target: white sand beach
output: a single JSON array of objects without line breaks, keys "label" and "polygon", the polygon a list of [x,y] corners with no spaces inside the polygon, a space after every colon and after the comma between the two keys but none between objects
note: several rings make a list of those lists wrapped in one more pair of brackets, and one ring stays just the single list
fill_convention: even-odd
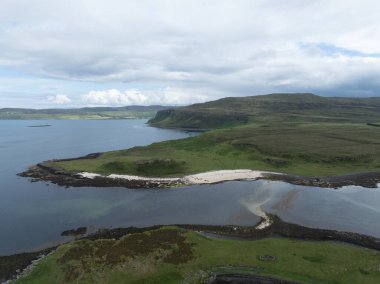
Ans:
[{"label": "white sand beach", "polygon": [[240,180],[254,180],[262,177],[265,172],[261,171],[257,171],[246,169],[237,169],[235,170],[225,170],[211,171],[192,175],[186,176],[182,178],[186,184],[208,184],[217,183],[225,181]]},{"label": "white sand beach", "polygon": [[182,177],[164,178],[150,177],[146,177],[131,175],[124,175],[116,174],[104,175],[93,173],[85,172],[81,172],[77,174],[79,176],[83,178],[87,178],[92,179],[98,177],[114,179],[124,179],[130,181],[145,181],[155,183],[176,183],[186,185],[209,184],[217,183],[226,181],[241,180],[255,180],[263,176],[263,174],[270,172],[248,170],[250,169],[238,169],[234,170],[224,170],[212,171],[190,175]]}]

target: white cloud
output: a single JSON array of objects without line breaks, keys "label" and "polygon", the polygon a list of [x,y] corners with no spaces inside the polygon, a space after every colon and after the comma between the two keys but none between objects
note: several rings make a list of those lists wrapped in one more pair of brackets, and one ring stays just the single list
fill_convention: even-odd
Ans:
[{"label": "white cloud", "polygon": [[82,96],[82,101],[85,105],[96,106],[117,106],[140,105],[182,105],[199,102],[207,101],[210,97],[194,94],[188,91],[168,87],[164,89],[150,90],[141,90],[133,89],[122,92],[115,89],[95,91],[92,91]]},{"label": "white cloud", "polygon": [[147,103],[148,98],[137,90],[130,90],[123,93],[115,89],[110,89],[112,90],[92,91],[82,97],[83,102],[92,105],[143,105]]},{"label": "white cloud", "polygon": [[[54,78],[66,83],[81,82],[99,84],[94,87],[79,90],[70,94],[74,102],[82,101],[79,95],[92,90],[109,90],[91,94],[87,100],[99,105],[108,102],[115,105],[139,102],[149,104],[156,101],[156,96],[163,98],[169,93],[174,98],[162,100],[187,103],[192,102],[192,97],[184,94],[200,95],[212,99],[224,96],[237,96],[286,91],[310,91],[322,94],[348,95],[352,93],[377,95],[380,88],[380,58],[372,55],[380,54],[380,19],[379,14],[380,2],[376,0],[317,0],[313,1],[295,0],[284,1],[272,0],[182,0],[178,1],[166,0],[81,0],[52,1],[48,0],[2,0],[0,11],[0,68],[13,68],[40,78]],[[336,53],[330,54],[318,48],[321,42],[327,47],[335,47]],[[125,90],[119,87],[123,82],[128,90],[128,94],[124,92],[114,93],[112,89]],[[171,86],[177,93],[166,91],[161,86]],[[34,92],[48,94],[52,91],[45,88]],[[53,93],[67,93],[65,89],[57,88]],[[132,92],[137,86],[139,90],[137,95]],[[0,78],[0,96],[2,82],[6,79]],[[352,56],[355,52],[366,56]]]},{"label": "white cloud", "polygon": [[55,104],[62,105],[67,104],[71,102],[71,99],[66,95],[60,94],[59,94],[52,96],[48,96],[48,98],[47,98],[50,103]]}]

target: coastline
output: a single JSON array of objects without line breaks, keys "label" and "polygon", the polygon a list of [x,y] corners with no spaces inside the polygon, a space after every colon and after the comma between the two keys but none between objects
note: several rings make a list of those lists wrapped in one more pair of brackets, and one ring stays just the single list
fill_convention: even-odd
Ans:
[{"label": "coastline", "polygon": [[[286,238],[309,241],[330,241],[339,242],[380,251],[380,239],[375,237],[356,233],[332,230],[307,227],[291,223],[287,223],[277,216],[266,213],[262,211],[266,216],[261,218],[260,222],[253,226],[217,225],[176,224],[171,225],[182,229],[195,232],[207,238],[219,238],[233,240],[258,240],[271,237]],[[56,246],[36,252],[24,253],[6,256],[0,256],[0,269],[0,280],[6,283],[10,280],[14,280],[28,272],[43,258],[53,252],[57,248]],[[127,235],[161,229],[166,226],[160,225],[148,227],[134,227],[103,229],[99,229],[97,232],[76,238],[75,240],[87,240],[110,239],[117,240]]]},{"label": "coastline", "polygon": [[[345,186],[360,186],[368,188],[377,188],[377,184],[380,183],[380,172],[366,172],[334,176],[318,177],[306,177],[274,172],[252,170],[247,169],[216,170],[179,177],[148,177],[132,175],[111,174],[107,175],[85,172],[70,172],[61,168],[50,166],[48,160],[30,167],[25,171],[17,175],[30,178],[32,182],[39,181],[47,181],[61,186],[70,187],[115,187],[138,188],[166,188],[195,185],[214,184],[229,181],[259,180],[259,179],[275,181],[281,181],[296,185],[320,187],[323,188],[339,188]],[[82,159],[89,159],[98,157],[100,153],[94,153],[83,157],[71,159],[59,160],[64,161]]]},{"label": "coastline", "polygon": [[39,262],[52,253],[56,250],[57,246],[52,247],[48,248],[38,251],[34,252],[27,252],[4,256],[0,256],[0,283],[5,284],[9,283],[11,280],[15,280],[30,272]]}]

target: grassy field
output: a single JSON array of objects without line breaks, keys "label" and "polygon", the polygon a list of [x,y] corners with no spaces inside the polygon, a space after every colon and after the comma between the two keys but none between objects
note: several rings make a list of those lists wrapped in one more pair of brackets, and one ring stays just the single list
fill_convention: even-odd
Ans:
[{"label": "grassy field", "polygon": [[195,137],[171,141],[156,143],[146,147],[137,147],[130,149],[105,153],[95,159],[84,159],[52,163],[72,172],[85,171],[106,174],[112,173],[125,174],[133,174],[147,176],[180,176],[212,170],[242,168],[246,169],[265,170],[308,176],[333,175],[369,171],[380,169],[380,127],[371,126],[364,123],[307,123],[299,124],[287,123],[275,124],[250,124],[236,127],[213,130]]},{"label": "grassy field", "polygon": [[[19,284],[24,283],[177,283],[201,283],[213,273],[236,273],[270,275],[285,279],[294,280],[304,283],[380,283],[380,255],[377,251],[331,242],[316,242],[296,240],[281,238],[271,238],[254,241],[245,241],[214,239],[206,238],[196,233],[173,227],[166,227],[158,230],[129,235],[118,240],[106,239],[77,241],[60,246],[57,251],[47,257],[28,275],[14,282]],[[275,261],[260,260],[259,257],[266,255],[275,256]]]}]

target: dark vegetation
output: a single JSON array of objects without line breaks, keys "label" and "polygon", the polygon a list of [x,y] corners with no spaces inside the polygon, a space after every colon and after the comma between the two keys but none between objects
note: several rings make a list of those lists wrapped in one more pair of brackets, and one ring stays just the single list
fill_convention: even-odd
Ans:
[{"label": "dark vegetation", "polygon": [[166,174],[174,174],[183,172],[185,166],[185,162],[181,161],[177,161],[173,159],[169,158],[164,158],[166,159],[158,159],[144,160],[136,161],[135,163],[137,172],[142,175],[152,176]]},{"label": "dark vegetation", "polygon": [[90,273],[95,268],[97,263],[105,265],[110,268],[116,267],[126,262],[128,258],[132,261],[141,257],[145,257],[148,261],[166,263],[178,265],[187,262],[193,258],[192,244],[186,241],[186,238],[183,233],[177,230],[166,229],[168,230],[160,230],[144,232],[125,236],[117,241],[109,240],[102,240],[92,241],[86,240],[78,241],[65,252],[57,261],[65,275],[65,281],[70,282],[79,280],[83,271]]},{"label": "dark vegetation", "polygon": [[161,159],[140,160],[136,161],[132,164],[124,162],[120,160],[116,161],[112,161],[107,163],[102,164],[102,168],[104,172],[115,173],[123,173],[130,172],[131,167],[133,168],[133,172],[139,175],[148,176],[157,176],[180,173],[184,171],[185,166],[185,162],[181,161],[177,161],[173,159],[169,158],[159,158]]},{"label": "dark vegetation", "polygon": [[74,229],[66,230],[61,233],[61,236],[76,236],[85,235],[87,232],[87,228],[85,227],[81,227]]},{"label": "dark vegetation", "polygon": [[371,126],[380,127],[380,124],[374,123],[367,123],[367,125]]}]

